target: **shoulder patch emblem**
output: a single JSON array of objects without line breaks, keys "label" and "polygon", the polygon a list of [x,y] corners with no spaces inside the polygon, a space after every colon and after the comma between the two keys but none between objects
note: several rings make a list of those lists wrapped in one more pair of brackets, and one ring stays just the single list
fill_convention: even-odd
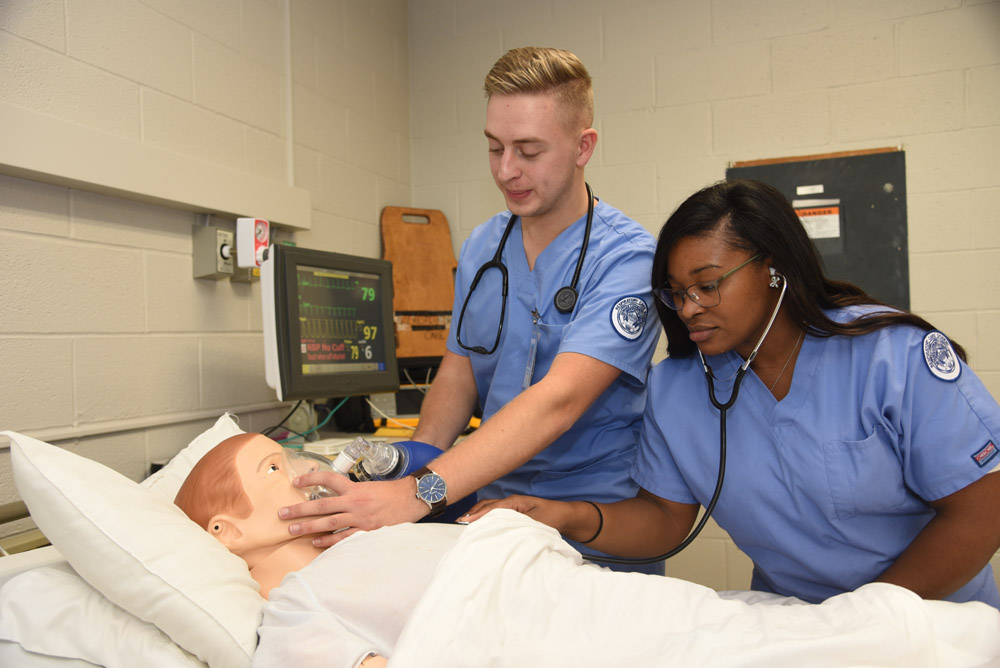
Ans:
[{"label": "shoulder patch emblem", "polygon": [[636,296],[629,296],[621,299],[613,306],[610,316],[612,324],[619,335],[628,340],[635,340],[642,334],[646,321],[648,308],[644,300]]},{"label": "shoulder patch emblem", "polygon": [[925,361],[931,373],[941,380],[954,381],[959,377],[961,370],[959,360],[946,336],[938,331],[931,331],[926,334],[923,340],[923,350]]}]

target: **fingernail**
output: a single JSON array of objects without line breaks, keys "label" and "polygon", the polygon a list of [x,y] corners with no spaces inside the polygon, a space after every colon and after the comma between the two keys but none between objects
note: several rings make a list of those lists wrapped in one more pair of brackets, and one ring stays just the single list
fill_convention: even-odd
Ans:
[{"label": "fingernail", "polygon": [[320,538],[316,538],[312,540],[312,544],[317,547],[322,547]]},{"label": "fingernail", "polygon": [[289,525],[288,529],[291,534],[297,534],[301,533],[302,529],[301,524],[296,523]]},{"label": "fingernail", "polygon": [[289,509],[287,507],[283,507],[278,510],[279,517],[283,518],[287,518],[290,513]]}]

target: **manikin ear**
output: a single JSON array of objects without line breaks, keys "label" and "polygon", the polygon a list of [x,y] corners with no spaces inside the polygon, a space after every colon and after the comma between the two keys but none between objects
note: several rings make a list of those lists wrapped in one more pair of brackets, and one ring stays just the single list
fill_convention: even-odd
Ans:
[{"label": "manikin ear", "polygon": [[228,549],[234,552],[238,549],[240,541],[243,535],[242,531],[238,528],[238,524],[230,515],[220,514],[212,517],[208,525],[207,529],[210,534],[217,539]]},{"label": "manikin ear", "polygon": [[595,150],[598,137],[596,129],[591,128],[582,131],[580,137],[578,144],[578,155],[576,163],[578,167],[584,167],[590,160]]}]

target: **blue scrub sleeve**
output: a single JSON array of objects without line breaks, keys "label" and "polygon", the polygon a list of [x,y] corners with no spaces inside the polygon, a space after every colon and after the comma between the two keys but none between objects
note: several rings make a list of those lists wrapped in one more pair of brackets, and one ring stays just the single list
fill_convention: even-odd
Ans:
[{"label": "blue scrub sleeve", "polygon": [[876,372],[886,379],[884,415],[895,418],[905,481],[912,490],[926,500],[936,500],[962,489],[994,469],[1000,458],[995,452],[1000,432],[1000,408],[980,380],[964,362],[960,362],[961,370],[956,380],[944,380],[933,373],[923,354],[923,333],[911,334],[903,345],[889,340],[876,360]]},{"label": "blue scrub sleeve", "polygon": [[651,359],[660,334],[660,325],[653,306],[650,279],[652,264],[652,247],[638,247],[630,242],[603,256],[597,270],[588,276],[587,284],[580,293],[580,301],[572,319],[564,328],[559,352],[573,352],[586,355],[615,367],[624,372],[632,383],[640,385],[645,383]]},{"label": "blue scrub sleeve", "polygon": [[[647,400],[645,405],[639,443],[631,474],[632,479],[645,490],[661,498],[680,503],[695,504],[699,502],[685,482],[671,452],[661,421],[669,428],[668,414],[673,414],[675,419],[698,419],[695,415],[678,416],[658,400],[658,389],[663,387],[664,379],[679,367],[668,360],[664,360],[651,370],[647,387]],[[707,423],[705,429],[718,429],[717,424]],[[692,393],[699,388],[692,387]]]}]

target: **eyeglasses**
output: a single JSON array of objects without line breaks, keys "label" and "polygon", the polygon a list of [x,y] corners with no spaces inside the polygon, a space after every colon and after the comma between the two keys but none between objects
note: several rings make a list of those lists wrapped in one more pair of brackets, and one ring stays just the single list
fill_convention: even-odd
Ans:
[{"label": "eyeglasses", "polygon": [[653,292],[665,306],[675,311],[680,311],[688,297],[698,305],[707,308],[714,307],[720,303],[721,299],[719,284],[726,278],[730,276],[748,264],[760,258],[762,254],[758,253],[733,269],[714,280],[693,284],[684,289],[671,289],[667,287],[655,288]]}]

